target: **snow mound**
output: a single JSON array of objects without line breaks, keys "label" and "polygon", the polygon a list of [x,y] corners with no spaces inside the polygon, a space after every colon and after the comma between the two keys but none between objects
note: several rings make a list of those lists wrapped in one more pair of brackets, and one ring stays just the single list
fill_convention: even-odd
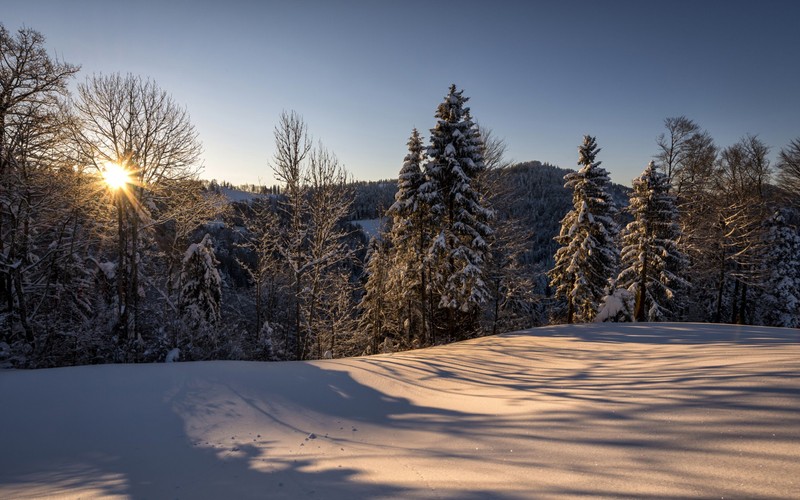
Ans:
[{"label": "snow mound", "polygon": [[514,499],[562,496],[621,497],[797,497],[800,472],[800,330],[691,324],[602,324],[540,328],[411,352],[352,359],[276,363],[230,362],[92,366],[32,371],[0,371],[0,498],[81,497],[184,498],[476,498]]},{"label": "snow mound", "polygon": [[220,187],[219,190],[220,194],[221,194],[231,202],[249,202],[253,200],[266,197],[266,195],[258,194],[240,190],[238,189],[224,187]]},{"label": "snow mound", "polygon": [[180,360],[180,354],[181,352],[179,348],[173,348],[166,354],[164,362],[167,363],[172,363],[176,362]]}]

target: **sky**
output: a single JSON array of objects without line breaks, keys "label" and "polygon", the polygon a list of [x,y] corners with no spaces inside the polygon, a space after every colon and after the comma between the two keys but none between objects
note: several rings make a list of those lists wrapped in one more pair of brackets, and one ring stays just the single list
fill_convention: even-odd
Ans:
[{"label": "sky", "polygon": [[747,134],[757,134],[771,149],[773,162],[779,149],[800,136],[800,65],[796,64],[800,53],[800,1],[495,1],[221,1],[3,0],[0,21],[10,31],[26,26],[44,33],[49,53],[82,68],[72,86],[94,73],[131,73],[151,78],[189,111],[204,147],[202,178],[273,185],[269,163],[274,151],[273,130],[282,111],[294,110],[303,116],[311,135],[339,158],[357,180],[396,179],[412,128],[426,135],[435,124],[434,112],[452,83],[463,89],[475,120],[506,141],[508,158],[514,161],[538,160],[570,169],[577,164],[577,148],[586,133],[597,137],[601,160],[615,182],[629,185],[653,157],[665,117],[688,116],[709,132],[721,148],[731,145]]}]

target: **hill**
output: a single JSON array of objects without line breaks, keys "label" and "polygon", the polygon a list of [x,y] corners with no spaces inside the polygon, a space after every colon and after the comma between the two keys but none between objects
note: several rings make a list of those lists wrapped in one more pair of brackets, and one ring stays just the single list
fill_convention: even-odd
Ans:
[{"label": "hill", "polygon": [[[564,187],[564,178],[571,170],[536,161],[527,161],[492,171],[489,175],[498,177],[490,180],[499,190],[493,201],[493,207],[499,220],[515,219],[527,235],[525,263],[545,269],[552,268],[552,258],[558,246],[553,239],[558,234],[561,220],[572,207],[572,191]],[[396,180],[369,182],[356,182],[352,185],[355,196],[352,212],[352,219],[378,219],[393,202],[397,189]],[[628,187],[611,183],[610,192],[618,207],[625,207],[628,203]]]},{"label": "hill", "polygon": [[0,372],[0,498],[78,497],[187,498],[484,498],[507,499],[568,496],[659,497],[796,497],[800,494],[800,383],[800,333],[796,330],[692,324],[595,324],[539,328],[400,354],[338,360],[281,363],[223,362],[90,366],[44,370]]}]

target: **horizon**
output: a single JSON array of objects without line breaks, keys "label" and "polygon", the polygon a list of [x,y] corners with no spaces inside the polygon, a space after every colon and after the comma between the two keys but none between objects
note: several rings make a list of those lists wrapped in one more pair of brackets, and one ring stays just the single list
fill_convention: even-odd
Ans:
[{"label": "horizon", "polygon": [[746,2],[680,2],[671,10],[654,14],[653,4],[623,1],[601,4],[583,1],[525,4],[509,2],[499,8],[469,1],[456,8],[413,1],[398,5],[374,5],[367,2],[270,2],[266,4],[197,2],[108,4],[94,0],[25,2],[13,0],[4,8],[3,24],[10,32],[26,26],[44,34],[48,53],[82,68],[70,87],[95,73],[130,73],[151,78],[189,112],[204,146],[202,179],[242,184],[276,185],[268,164],[273,152],[272,131],[282,110],[294,110],[304,117],[311,135],[336,155],[357,181],[392,180],[400,170],[411,130],[416,126],[424,137],[435,124],[434,112],[452,82],[465,92],[475,120],[506,141],[509,161],[536,161],[575,169],[578,147],[584,134],[595,136],[602,151],[598,157],[614,182],[628,186],[653,157],[665,118],[684,115],[701,125],[723,149],[748,134],[758,135],[770,148],[770,159],[800,133],[800,103],[793,85],[800,77],[800,69],[785,61],[785,54],[800,44],[800,33],[793,27],[800,5],[779,1],[756,5]]}]

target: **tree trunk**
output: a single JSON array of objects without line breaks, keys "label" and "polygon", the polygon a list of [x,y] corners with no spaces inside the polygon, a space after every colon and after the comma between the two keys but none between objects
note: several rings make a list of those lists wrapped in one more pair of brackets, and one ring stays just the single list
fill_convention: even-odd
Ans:
[{"label": "tree trunk", "polygon": [[[5,115],[6,111],[5,107],[0,111],[0,187],[4,190],[9,188],[5,182],[7,166],[5,147]],[[13,310],[13,297],[11,289],[11,278],[9,272],[0,273],[0,303],[5,302],[7,311],[10,315]],[[3,233],[4,218],[0,210],[0,254],[4,254],[5,244],[2,237]],[[11,341],[10,335],[12,330],[9,321],[9,330],[0,334],[0,339],[7,337],[7,341]]]},{"label": "tree trunk", "polygon": [[138,281],[140,264],[138,238],[139,220],[137,211],[133,209],[133,218],[131,222],[131,253],[129,261],[131,275],[130,279],[129,296],[129,300],[132,304],[130,317],[133,333],[133,339],[137,341],[141,341],[141,334],[138,321],[140,304],[139,289],[139,285]]},{"label": "tree trunk", "polygon": [[127,240],[125,228],[125,217],[124,202],[122,193],[117,193],[118,237],[118,261],[116,273],[118,319],[116,328],[121,342],[126,341],[128,336],[128,317],[126,293],[127,289],[127,265],[126,260]]},{"label": "tree trunk", "polygon": [[567,324],[573,324],[574,322],[574,314],[575,312],[574,301],[572,297],[569,297],[568,300],[567,322]]},{"label": "tree trunk", "polygon": [[719,279],[717,294],[717,301],[716,310],[714,318],[714,323],[721,323],[722,319],[722,305],[724,288],[725,278],[725,261],[724,256],[721,260]]},{"label": "tree trunk", "polygon": [[636,299],[634,317],[637,322],[644,322],[647,320],[646,313],[647,282],[648,256],[645,252],[644,260],[641,271],[639,288]]},{"label": "tree trunk", "polygon": [[738,309],[738,302],[740,287],[740,280],[737,278],[734,283],[734,291],[732,295],[733,299],[731,310],[731,314],[730,323],[734,324],[737,323]]},{"label": "tree trunk", "polygon": [[35,339],[33,331],[28,321],[28,316],[27,305],[22,284],[22,279],[21,266],[18,266],[14,271],[12,279],[17,297],[17,307],[20,323],[24,329],[26,341],[30,344],[33,345]]},{"label": "tree trunk", "polygon": [[747,283],[743,282],[741,288],[741,294],[739,302],[739,311],[737,315],[737,324],[743,325],[748,323],[746,318],[747,296]]}]

